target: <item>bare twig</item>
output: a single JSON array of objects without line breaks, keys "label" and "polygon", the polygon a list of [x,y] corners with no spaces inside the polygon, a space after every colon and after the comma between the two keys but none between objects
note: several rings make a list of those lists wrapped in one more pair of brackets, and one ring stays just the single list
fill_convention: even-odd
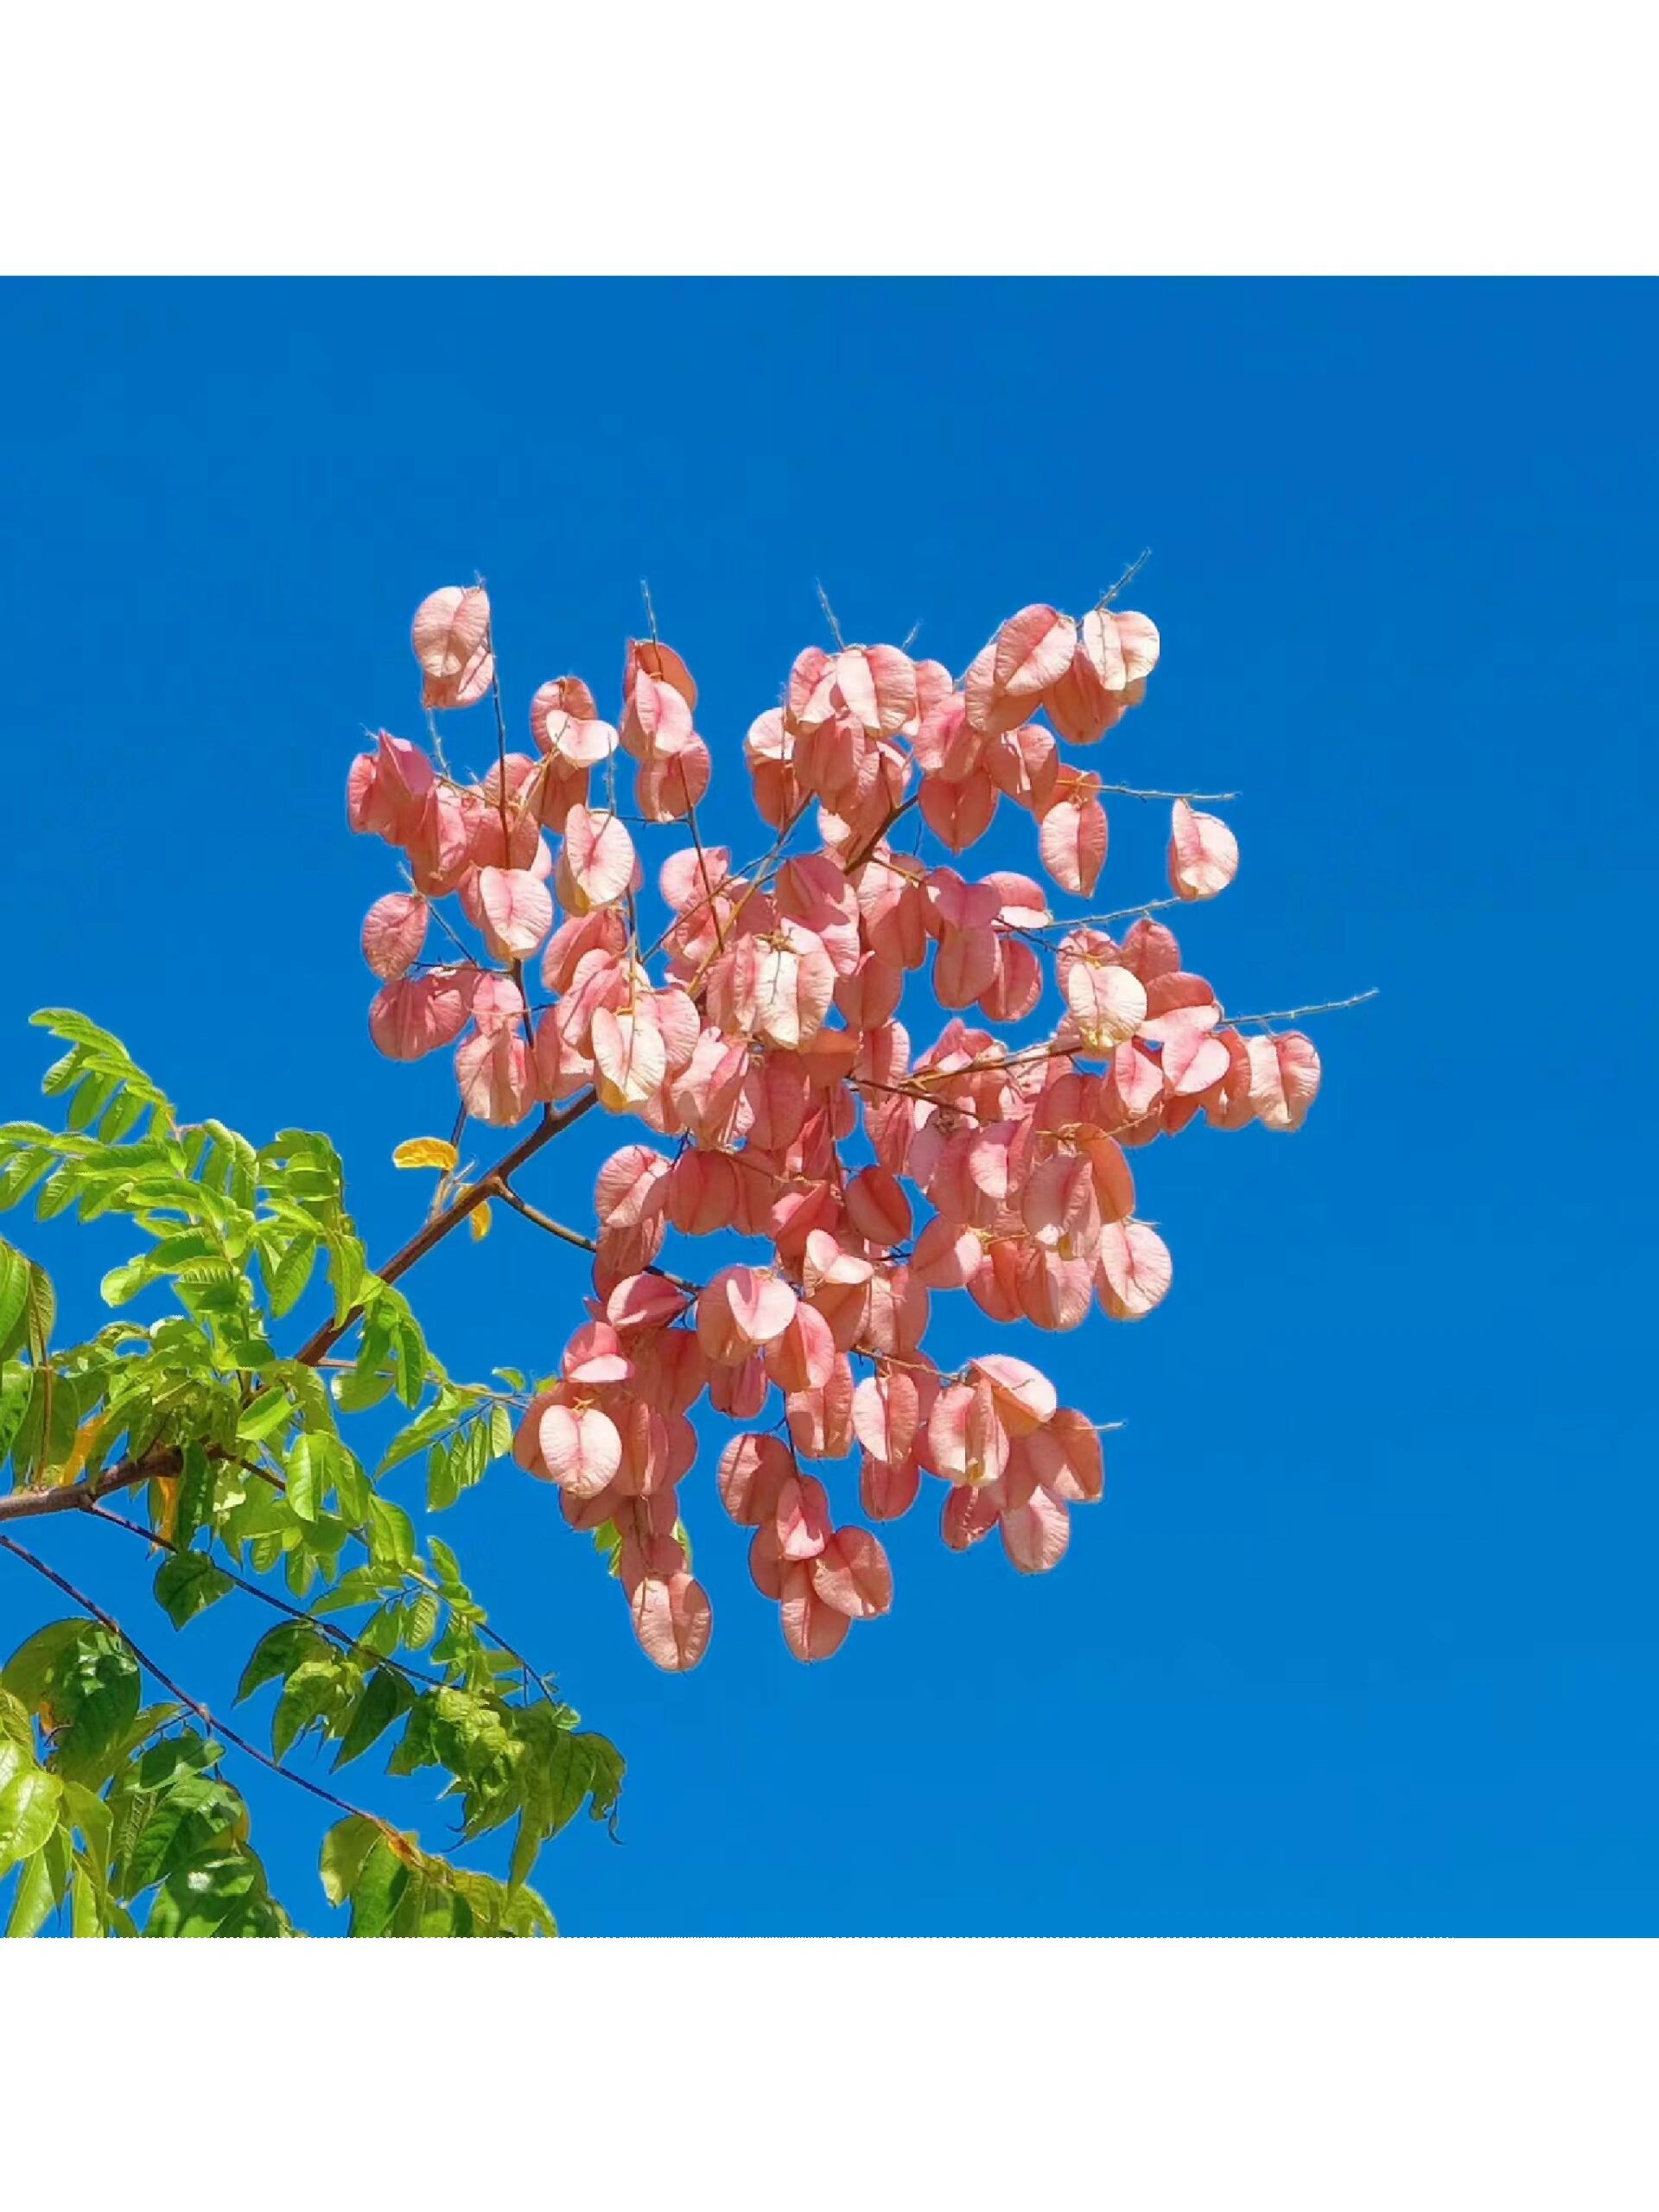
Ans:
[{"label": "bare twig", "polygon": [[837,649],[845,650],[843,639],[835,612],[821,582],[817,582],[815,586],[821,606]]},{"label": "bare twig", "polygon": [[[504,1181],[498,1179],[493,1194],[543,1230],[572,1246],[596,1255],[600,1248],[597,1241],[573,1230],[552,1218],[524,1198]],[[655,1275],[695,1298],[704,1287],[647,1262],[642,1270]]]},{"label": "bare twig", "polygon": [[1128,797],[1145,801],[1224,802],[1237,801],[1243,795],[1236,791],[1200,792],[1146,789],[1118,784],[1103,784],[1099,787],[1103,792]]},{"label": "bare twig", "polygon": [[1344,1010],[1369,1001],[1380,995],[1379,987],[1374,987],[1347,998],[1304,1006],[1291,1009],[1241,1014],[1226,1014],[1224,1018],[1224,1026],[1248,1023],[1266,1023],[1292,1020],[1331,1011]]},{"label": "bare twig", "polygon": [[84,1509],[96,1518],[124,1529],[178,1556],[197,1556],[206,1560],[233,1585],[272,1608],[315,1628],[342,1647],[359,1653],[373,1662],[418,1681],[437,1688],[445,1687],[445,1679],[390,1655],[381,1654],[356,1638],[338,1624],[314,1615],[224,1565],[207,1553],[195,1553],[160,1533],[90,1501]]},{"label": "bare twig", "polygon": [[1113,585],[1104,593],[1097,602],[1097,608],[1103,608],[1110,604],[1141,569],[1151,557],[1151,547],[1146,547],[1125,569]]}]

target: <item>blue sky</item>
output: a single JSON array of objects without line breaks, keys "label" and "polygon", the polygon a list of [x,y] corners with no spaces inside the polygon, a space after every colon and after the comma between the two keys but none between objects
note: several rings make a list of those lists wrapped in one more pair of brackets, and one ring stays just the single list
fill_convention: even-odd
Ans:
[{"label": "blue sky", "polygon": [[[717,1634],[697,1674],[662,1677],[636,1651],[619,1594],[544,1489],[502,1467],[441,1523],[505,1632],[531,1645],[631,1760],[620,1848],[586,1823],[549,1849],[537,1879],[571,1934],[1652,1934],[1659,1896],[1659,1513],[1643,1364],[1656,1226],[1643,1113],[1659,1073],[1649,997],[1656,294],[1634,283],[648,283],[10,286],[0,292],[0,575],[10,616],[0,1112],[29,1113],[47,1055],[26,1014],[67,1002],[114,1028],[187,1108],[247,1129],[321,1126],[340,1144],[372,1250],[400,1243],[423,1199],[387,1159],[397,1138],[448,1126],[448,1065],[391,1065],[368,1045],[359,915],[396,878],[385,848],[346,834],[342,782],[365,725],[419,734],[408,617],[433,586],[488,576],[515,732],[537,682],[573,667],[613,700],[642,577],[700,682],[717,769],[708,832],[754,848],[737,746],[801,645],[821,639],[820,577],[850,636],[903,639],[960,668],[1000,618],[1033,598],[1082,608],[1144,544],[1154,556],[1132,592],[1165,634],[1151,697],[1090,762],[1121,781],[1239,790],[1240,880],[1182,930],[1189,957],[1241,1008],[1382,993],[1318,1025],[1325,1090],[1299,1138],[1195,1133],[1135,1156],[1144,1201],[1175,1252],[1175,1291],[1148,1322],[1035,1340],[1065,1398],[1127,1424],[1058,1572],[1024,1581],[992,1547],[956,1557],[937,1541],[938,1486],[892,1535],[899,1603],[820,1669],[791,1661],[702,1467],[685,1493]],[[553,1363],[585,1286],[561,1249],[509,1217],[482,1248],[454,1239],[410,1281],[435,1345],[458,1373]],[[310,1802],[257,1773],[245,1777],[273,1881],[308,1926],[324,1928]],[[118,1531],[42,1523],[41,1548],[138,1630],[147,1576]],[[68,1327],[97,1325],[96,1281],[121,1238],[8,1221],[57,1275]],[[212,1702],[263,1621],[235,1598],[159,1647]],[[1103,904],[1160,891],[1163,817],[1117,803]],[[618,1131],[591,1120],[526,1176],[529,1194],[575,1211]],[[16,1563],[0,1563],[0,1641],[8,1649],[50,1611]],[[1017,1345],[953,1300],[941,1308],[940,1357]],[[1030,825],[1003,813],[975,864],[1034,867]]]}]

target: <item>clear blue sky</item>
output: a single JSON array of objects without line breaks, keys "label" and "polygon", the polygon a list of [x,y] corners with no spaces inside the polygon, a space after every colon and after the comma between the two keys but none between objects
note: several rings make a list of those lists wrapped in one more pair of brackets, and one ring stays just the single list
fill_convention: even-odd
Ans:
[{"label": "clear blue sky", "polygon": [[[31,1113],[46,1041],[22,1026],[36,1006],[72,1003],[118,1031],[188,1108],[248,1129],[321,1126],[340,1143],[372,1250],[400,1242],[422,1200],[387,1160],[398,1137],[448,1126],[448,1063],[393,1066],[368,1045],[359,915],[395,879],[385,849],[346,833],[342,780],[365,724],[418,734],[406,626],[425,590],[488,576],[515,729],[536,682],[572,667],[613,696],[642,575],[700,681],[717,765],[711,831],[748,850],[741,734],[820,627],[812,583],[823,578],[850,635],[903,639],[960,668],[997,620],[1032,598],[1084,606],[1147,543],[1154,557],[1133,591],[1166,639],[1150,701],[1097,755],[1121,780],[1239,790],[1240,881],[1185,931],[1190,955],[1236,1007],[1276,1007],[1380,986],[1377,1002],[1318,1026],[1326,1088],[1301,1136],[1189,1135],[1135,1157],[1177,1262],[1175,1292],[1148,1323],[1037,1340],[1065,1397],[1128,1424],[1058,1573],[1020,1580],[993,1546],[956,1557],[937,1541],[938,1484],[892,1536],[899,1602],[820,1669],[792,1662],[702,1468],[686,1494],[717,1635],[697,1674],[664,1678],[635,1650],[619,1594],[544,1489],[502,1467],[442,1522],[506,1633],[531,1643],[631,1760],[620,1848],[587,1822],[550,1848],[537,1878],[572,1934],[1655,1933],[1659,1890],[1659,1502],[1642,1343],[1651,1332],[1656,1204],[1645,1126],[1659,1075],[1651,1001],[1656,473],[1654,289],[1580,283],[13,285],[0,292],[0,571],[9,623],[0,1112]],[[556,1248],[509,1217],[483,1248],[452,1242],[410,1284],[454,1370],[553,1363],[583,1284]],[[257,1773],[247,1780],[273,1880],[308,1926],[324,1927],[309,1802]],[[41,1548],[139,1624],[146,1575],[118,1531],[42,1524]],[[68,1325],[89,1327],[121,1233],[36,1226],[7,1222],[58,1274]],[[264,1620],[236,1597],[160,1648],[211,1700]],[[1160,890],[1162,824],[1119,803],[1103,890],[1116,905]],[[574,1208],[617,1129],[588,1122],[526,1179]],[[0,1561],[0,1643],[48,1616],[22,1568]],[[1003,821],[974,860],[1032,867],[1029,825]],[[990,1347],[958,1299],[940,1325],[942,1357]]]}]

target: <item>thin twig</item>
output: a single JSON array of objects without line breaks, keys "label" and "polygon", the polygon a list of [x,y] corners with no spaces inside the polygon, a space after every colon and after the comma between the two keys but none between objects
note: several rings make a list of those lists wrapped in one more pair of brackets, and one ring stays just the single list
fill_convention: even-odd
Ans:
[{"label": "thin twig", "polygon": [[[597,1241],[573,1230],[552,1218],[524,1198],[509,1185],[498,1179],[493,1194],[547,1233],[575,1247],[596,1255],[600,1249]],[[696,1298],[704,1287],[647,1262],[642,1271],[657,1276]]]},{"label": "thin twig", "polygon": [[817,581],[815,588],[829,626],[837,649],[844,651],[844,641],[834,611],[822,582]]},{"label": "thin twig", "polygon": [[1102,784],[1099,787],[1102,792],[1129,797],[1144,801],[1226,802],[1238,801],[1243,795],[1236,791],[1203,792],[1152,790],[1117,784]]},{"label": "thin twig", "polygon": [[887,836],[897,821],[919,804],[919,791],[891,808],[885,821],[854,858],[845,864],[844,873],[849,876],[868,859],[876,848]]},{"label": "thin twig", "polygon": [[367,1820],[386,1834],[395,1834],[385,1820],[356,1806],[302,1775],[281,1764],[221,1721],[216,1721],[207,1707],[172,1680],[119,1626],[116,1620],[35,1554],[10,1538],[0,1535],[0,1547],[16,1556],[53,1584],[76,1605],[122,1641],[141,1667],[199,1719],[210,1735],[217,1734],[266,1768],[346,1815]]},{"label": "thin twig", "polygon": [[1223,1027],[1248,1022],[1262,1023],[1292,1020],[1331,1011],[1344,1010],[1369,1001],[1380,995],[1380,987],[1374,987],[1347,998],[1304,1006],[1291,1009],[1242,1014],[1227,1014],[1224,1017]]},{"label": "thin twig", "polygon": [[203,1559],[236,1586],[293,1619],[304,1622],[346,1649],[361,1654],[373,1663],[435,1688],[447,1687],[445,1679],[392,1656],[377,1652],[337,1624],[315,1616],[213,1559],[209,1554],[200,1553],[98,1504],[89,1503],[85,1510],[98,1519],[123,1529],[178,1556],[194,1556]]},{"label": "thin twig", "polygon": [[1110,604],[1143,568],[1151,556],[1151,547],[1146,547],[1123,571],[1114,584],[1103,594],[1097,604],[1097,607],[1103,609]]}]

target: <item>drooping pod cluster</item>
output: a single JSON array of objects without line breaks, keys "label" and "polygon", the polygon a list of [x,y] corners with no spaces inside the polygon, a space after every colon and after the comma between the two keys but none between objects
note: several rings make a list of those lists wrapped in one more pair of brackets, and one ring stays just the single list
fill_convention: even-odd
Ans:
[{"label": "drooping pod cluster", "polygon": [[[1068,1332],[1096,1307],[1116,1320],[1145,1317],[1170,1288],[1170,1252],[1138,1211],[1130,1152],[1188,1127],[1297,1128],[1319,1089],[1319,1057],[1299,1032],[1242,1032],[1150,911],[1115,938],[1093,918],[1058,918],[1039,880],[1001,868],[976,879],[895,848],[888,835],[911,807],[953,860],[986,835],[1004,801],[1033,818],[1039,864],[1058,891],[1087,899],[1109,851],[1103,780],[1062,753],[1100,741],[1144,697],[1160,643],[1147,619],[1102,604],[1077,621],[1048,606],[1027,607],[1000,627],[961,678],[890,645],[807,649],[742,746],[757,811],[776,836],[766,860],[741,870],[696,830],[712,765],[686,663],[656,639],[628,644],[616,723],[575,675],[543,683],[531,703],[531,753],[499,749],[486,774],[463,784],[423,748],[385,733],[351,766],[349,820],[403,851],[409,880],[369,910],[362,950],[382,984],[369,1013],[375,1045],[397,1059],[451,1047],[466,1114],[503,1128],[586,1099],[642,1127],[599,1173],[588,1314],[519,1423],[514,1456],[559,1490],[565,1519],[607,1544],[644,1649],[664,1668],[694,1666],[710,1636],[709,1599],[691,1573],[679,1490],[698,1456],[690,1412],[701,1397],[741,1427],[719,1458],[721,1502],[751,1535],[751,1571],[798,1658],[822,1658],[892,1602],[887,1557],[869,1529],[837,1522],[815,1464],[857,1454],[862,1512],[879,1522],[910,1510],[927,1475],[944,1484],[944,1540],[962,1549],[995,1530],[1020,1571],[1052,1568],[1066,1548],[1071,1508],[1102,1495],[1100,1433],[1027,1362],[991,1352],[947,1375],[925,1350],[931,1297],[963,1290],[989,1320]],[[431,709],[500,701],[487,596],[480,587],[435,592],[416,614],[412,641]],[[1223,821],[1176,798],[1166,859],[1173,904],[1214,898],[1236,873],[1237,845]],[[694,1281],[661,1265],[667,1240],[721,1232],[757,1241],[755,1258]],[[640,919],[645,877],[629,822],[690,826],[656,871],[665,925],[652,941]],[[910,977],[925,978],[945,1024],[919,1051],[899,1016]],[[1061,1010],[1046,1039],[1016,1046],[998,1034],[1048,998]],[[434,906],[448,899],[454,957],[426,958]],[[615,798],[620,755],[632,766],[628,818]]]}]

